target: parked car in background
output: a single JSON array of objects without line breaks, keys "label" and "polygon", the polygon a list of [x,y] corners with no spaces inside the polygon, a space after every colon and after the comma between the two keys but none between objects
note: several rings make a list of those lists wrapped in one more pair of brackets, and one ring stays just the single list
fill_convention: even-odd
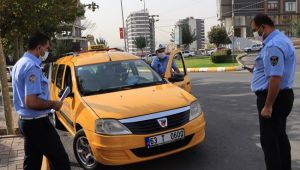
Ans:
[{"label": "parked car in background", "polygon": [[10,83],[12,80],[12,72],[13,66],[8,66],[6,67],[7,75],[7,79]]},{"label": "parked car in background", "polygon": [[207,54],[211,56],[211,55],[217,51],[217,48],[207,51]]},{"label": "parked car in background", "polygon": [[155,57],[157,55],[154,53],[150,54],[149,54],[141,57],[141,59],[145,61],[146,63],[150,64]]},{"label": "parked car in background", "polygon": [[195,56],[195,53],[187,50],[186,51],[182,51],[182,54],[184,58],[189,57]]},{"label": "parked car in background", "polygon": [[259,51],[263,48],[262,44],[254,44],[250,47],[248,47],[244,48],[245,53],[246,52]]}]

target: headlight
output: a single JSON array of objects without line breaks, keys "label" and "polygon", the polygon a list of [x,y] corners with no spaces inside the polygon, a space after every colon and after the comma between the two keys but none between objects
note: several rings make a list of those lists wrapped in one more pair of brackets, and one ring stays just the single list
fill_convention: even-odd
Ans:
[{"label": "headlight", "polygon": [[114,135],[119,135],[132,134],[132,132],[126,127],[117,120],[111,119],[97,119],[95,123],[95,132],[99,134]]},{"label": "headlight", "polygon": [[199,116],[201,116],[199,115],[203,112],[202,111],[201,107],[198,101],[197,100],[191,104],[190,107],[190,115],[189,119],[190,121],[194,119]]}]

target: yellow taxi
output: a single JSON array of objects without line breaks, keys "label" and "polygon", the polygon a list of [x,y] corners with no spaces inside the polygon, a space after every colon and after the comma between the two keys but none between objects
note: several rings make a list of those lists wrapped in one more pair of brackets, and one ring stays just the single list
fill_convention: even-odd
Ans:
[{"label": "yellow taxi", "polygon": [[[198,101],[191,93],[191,86],[190,79],[187,73],[182,56],[180,51],[173,51],[170,56],[166,74],[163,78],[155,72],[151,67],[138,57],[127,53],[121,52],[111,49],[93,49],[90,51],[66,56],[55,62],[51,77],[51,99],[56,100],[60,98],[61,92],[67,87],[71,88],[71,92],[64,101],[61,110],[55,113],[54,125],[58,128],[64,128],[74,136],[73,147],[74,153],[77,160],[84,169],[98,169],[106,165],[122,165],[140,162],[158,158],[182,151],[197,145],[203,141],[205,137],[205,123],[204,114]],[[181,74],[173,74],[171,67],[174,58],[183,64],[183,70]]]}]

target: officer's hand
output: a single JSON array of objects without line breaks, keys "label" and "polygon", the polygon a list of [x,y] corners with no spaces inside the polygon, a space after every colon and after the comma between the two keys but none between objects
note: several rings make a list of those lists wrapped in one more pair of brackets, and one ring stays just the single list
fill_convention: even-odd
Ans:
[{"label": "officer's hand", "polygon": [[242,66],[244,67],[242,68],[247,70],[251,73],[253,73],[254,68],[249,68],[251,67]]},{"label": "officer's hand", "polygon": [[273,110],[271,105],[271,107],[267,106],[266,106],[262,109],[261,114],[261,116],[266,119],[268,119],[272,117],[272,110]]},{"label": "officer's hand", "polygon": [[54,101],[54,110],[59,111],[61,108],[63,103],[58,101]]}]

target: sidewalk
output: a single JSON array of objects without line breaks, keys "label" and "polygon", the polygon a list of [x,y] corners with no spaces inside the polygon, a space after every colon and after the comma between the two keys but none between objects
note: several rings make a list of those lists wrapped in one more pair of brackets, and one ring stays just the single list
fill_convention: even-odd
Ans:
[{"label": "sidewalk", "polygon": [[18,136],[0,136],[0,170],[19,170],[23,169],[24,151],[23,144],[24,142],[22,137]]}]

